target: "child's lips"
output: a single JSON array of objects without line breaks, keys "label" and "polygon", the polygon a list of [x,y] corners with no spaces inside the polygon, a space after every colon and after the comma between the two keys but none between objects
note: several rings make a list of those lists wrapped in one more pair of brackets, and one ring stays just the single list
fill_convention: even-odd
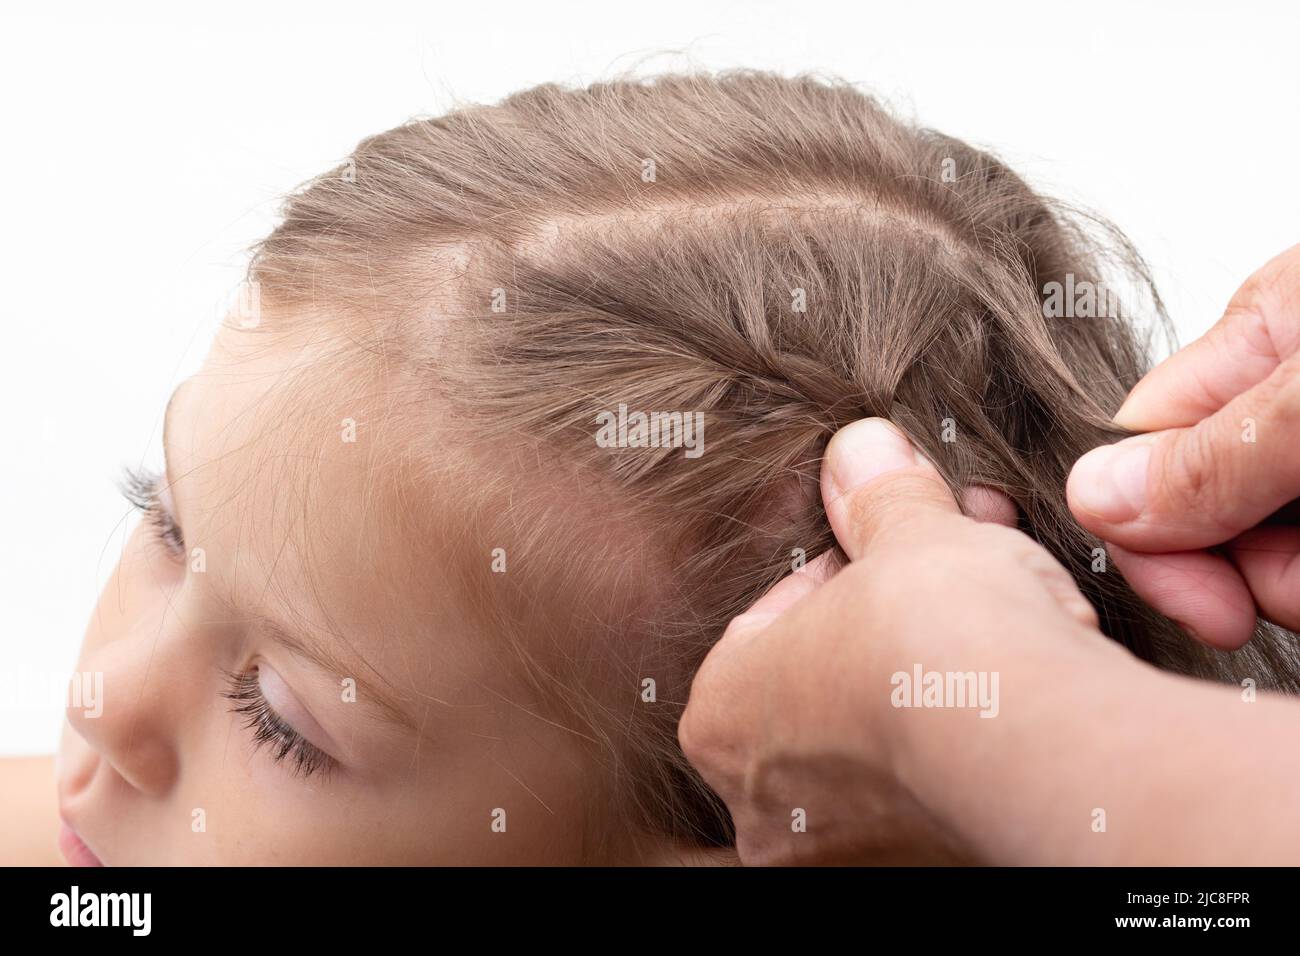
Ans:
[{"label": "child's lips", "polygon": [[66,821],[62,821],[58,839],[58,847],[70,866],[79,867],[104,867],[103,863],[86,845]]}]

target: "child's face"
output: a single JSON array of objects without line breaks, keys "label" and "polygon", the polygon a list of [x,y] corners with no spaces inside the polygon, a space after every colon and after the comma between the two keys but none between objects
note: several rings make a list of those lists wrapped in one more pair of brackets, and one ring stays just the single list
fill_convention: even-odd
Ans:
[{"label": "child's face", "polygon": [[222,329],[202,370],[176,393],[165,428],[169,477],[160,480],[162,520],[176,523],[162,538],[147,520],[133,532],[90,621],[77,671],[103,675],[102,714],[71,708],[60,756],[59,798],[63,816],[91,850],[109,864],[390,864],[577,862],[584,822],[581,762],[568,734],[539,715],[489,636],[470,631],[444,574],[461,542],[442,541],[435,515],[457,503],[446,494],[416,491],[415,466],[388,417],[393,404],[374,357],[348,358],[319,326],[307,326],[290,341],[232,327]]}]

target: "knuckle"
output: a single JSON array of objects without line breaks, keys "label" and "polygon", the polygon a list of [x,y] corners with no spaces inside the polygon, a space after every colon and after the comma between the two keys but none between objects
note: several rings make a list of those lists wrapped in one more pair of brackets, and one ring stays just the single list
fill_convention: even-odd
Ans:
[{"label": "knuckle", "polygon": [[[731,619],[727,624],[714,647],[721,645],[734,643],[741,634],[750,628],[753,619],[749,610]],[[709,658],[707,657],[697,672],[697,681],[699,675],[705,673],[709,668]]]},{"label": "knuckle", "polygon": [[688,703],[678,722],[677,730],[678,742],[683,752],[689,759],[695,754],[698,748],[699,740],[697,732],[694,706]]},{"label": "knuckle", "polygon": [[1198,426],[1179,433],[1174,440],[1157,446],[1162,456],[1156,468],[1157,482],[1155,498],[1159,510],[1171,514],[1182,514],[1199,511],[1209,502],[1213,501],[1224,474],[1222,463],[1216,461],[1213,445],[1213,435],[1210,429]]},{"label": "knuckle", "polygon": [[1251,276],[1230,301],[1227,311],[1247,315],[1263,340],[1259,343],[1261,351],[1267,351],[1279,356],[1290,354],[1300,345],[1300,246],[1295,246],[1273,259]]},{"label": "knuckle", "polygon": [[711,736],[716,732],[713,716],[719,709],[716,699],[715,682],[710,674],[711,668],[706,659],[692,681],[686,705],[679,718],[677,728],[679,742],[688,754],[692,751],[702,752],[709,746]]},{"label": "knuckle", "polygon": [[698,704],[688,703],[678,722],[677,730],[678,742],[684,755],[693,763],[702,762],[712,749],[713,729],[704,717]]},{"label": "knuckle", "polygon": [[1276,373],[1257,386],[1255,391],[1259,398],[1256,408],[1243,413],[1242,417],[1255,417],[1267,422],[1270,431],[1289,436],[1295,427],[1300,424],[1300,355],[1281,364]]},{"label": "knuckle", "polygon": [[1290,252],[1273,260],[1261,273],[1254,295],[1257,310],[1262,314],[1274,341],[1284,346],[1286,352],[1293,351],[1297,339],[1300,335],[1300,246]]},{"label": "knuckle", "polygon": [[860,527],[877,531],[888,530],[928,519],[931,515],[930,502],[934,500],[937,493],[950,494],[939,479],[916,470],[890,475],[886,480],[877,479],[852,494],[849,504],[850,517]]}]

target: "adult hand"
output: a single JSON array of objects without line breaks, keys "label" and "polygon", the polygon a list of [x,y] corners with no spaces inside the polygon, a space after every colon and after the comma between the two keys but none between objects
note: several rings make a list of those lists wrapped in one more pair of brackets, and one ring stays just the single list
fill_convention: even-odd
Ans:
[{"label": "adult hand", "polygon": [[[999,694],[1014,695],[1020,717],[1039,727],[1060,693],[1044,675],[1067,674],[1085,683],[1134,659],[1099,633],[1095,613],[1066,571],[1035,542],[1010,527],[965,517],[939,475],[891,425],[877,418],[848,425],[830,441],[823,469],[822,492],[830,522],[850,562],[837,572],[826,555],[785,579],[731,624],[696,676],[678,734],[686,755],[726,803],[736,824],[738,853],[744,863],[949,862],[981,858],[988,849],[947,811],[952,786],[933,786],[929,768],[954,765],[953,748],[965,758],[1001,734],[1019,734],[1020,723],[980,719],[998,714]],[[916,675],[939,675],[938,696],[925,703]],[[954,699],[952,675],[971,678],[961,703]]]},{"label": "adult hand", "polygon": [[1112,559],[1139,595],[1211,647],[1236,648],[1250,640],[1258,615],[1293,630],[1300,627],[1300,527],[1263,523],[1300,496],[1300,245],[1271,260],[1234,294],[1223,317],[1207,334],[1151,371],[1134,389],[1114,419],[1119,426],[1146,433],[1087,453],[1075,465],[1066,488],[1069,504],[1079,522],[1107,543]]}]

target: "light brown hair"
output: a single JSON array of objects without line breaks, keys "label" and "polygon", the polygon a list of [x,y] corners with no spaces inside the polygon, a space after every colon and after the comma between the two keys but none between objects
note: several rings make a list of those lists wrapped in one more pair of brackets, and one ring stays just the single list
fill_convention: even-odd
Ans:
[{"label": "light brown hair", "polygon": [[[1135,597],[1112,566],[1094,571],[1100,545],[1073,522],[1062,491],[1071,465],[1084,451],[1122,436],[1109,419],[1148,364],[1148,335],[1168,324],[1141,257],[1114,228],[1044,198],[989,152],[899,119],[846,82],[745,71],[610,81],[579,90],[546,85],[367,138],[347,161],[288,199],[282,224],[256,250],[250,273],[270,306],[361,316],[375,335],[364,344],[436,396],[437,428],[412,420],[413,434],[436,433],[427,450],[433,472],[455,457],[465,495],[456,520],[470,556],[462,584],[492,628],[526,660],[534,689],[601,757],[608,797],[643,831],[716,846],[732,839],[726,812],[681,757],[674,730],[695,669],[728,621],[792,567],[835,546],[816,490],[820,458],[831,434],[856,418],[882,415],[903,428],[955,488],[977,483],[1001,489],[1018,505],[1021,526],[1071,571],[1111,637],[1164,669],[1297,690],[1296,651],[1290,635],[1266,627],[1238,654],[1207,652]],[[679,448],[602,448],[594,439],[597,414],[619,407],[704,413],[705,453],[692,459]],[[1051,283],[1125,288],[1128,312],[1078,317],[1044,314]],[[508,555],[509,573],[491,574],[489,548]],[[643,679],[655,680],[656,702],[642,700]]]}]

